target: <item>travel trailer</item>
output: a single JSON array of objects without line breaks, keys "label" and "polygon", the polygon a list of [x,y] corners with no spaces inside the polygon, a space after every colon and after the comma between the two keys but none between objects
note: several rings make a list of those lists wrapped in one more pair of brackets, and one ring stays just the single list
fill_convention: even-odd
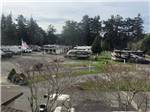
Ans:
[{"label": "travel trailer", "polygon": [[115,50],[111,53],[112,59],[112,60],[117,61],[123,61],[127,62],[125,61],[140,63],[147,64],[145,63],[150,63],[149,61],[144,58],[145,56],[144,57],[144,52],[139,50],[138,51],[126,50]]},{"label": "travel trailer", "polygon": [[91,53],[92,53],[91,46],[77,46],[72,49],[76,50],[87,51]]},{"label": "travel trailer", "polygon": [[78,46],[76,47],[75,47],[71,50],[68,51],[66,55],[68,57],[82,58],[89,58],[90,57],[92,53],[91,46]]}]

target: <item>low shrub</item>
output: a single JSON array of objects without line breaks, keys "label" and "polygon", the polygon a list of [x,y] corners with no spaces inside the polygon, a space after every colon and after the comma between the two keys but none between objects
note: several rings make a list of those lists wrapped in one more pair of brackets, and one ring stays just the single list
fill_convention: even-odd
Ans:
[{"label": "low shrub", "polygon": [[14,76],[16,75],[16,70],[14,68],[9,72],[8,76],[8,80],[12,81]]}]

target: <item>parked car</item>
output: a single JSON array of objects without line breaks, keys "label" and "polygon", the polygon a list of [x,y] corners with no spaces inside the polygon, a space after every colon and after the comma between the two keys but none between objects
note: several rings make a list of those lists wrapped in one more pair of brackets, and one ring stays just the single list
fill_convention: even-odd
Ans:
[{"label": "parked car", "polygon": [[6,58],[11,57],[13,56],[13,52],[12,52],[8,49],[4,49],[4,48],[0,50],[2,58]]},{"label": "parked car", "polygon": [[23,53],[31,53],[33,51],[29,48],[25,49],[24,48]]},{"label": "parked car", "polygon": [[47,110],[48,112],[47,107],[45,103],[41,103],[43,104],[40,104],[39,108],[39,112],[47,112]]},{"label": "parked car", "polygon": [[22,51],[21,47],[19,46],[8,46],[7,48],[11,49],[9,50],[11,51],[16,55],[20,55]]}]

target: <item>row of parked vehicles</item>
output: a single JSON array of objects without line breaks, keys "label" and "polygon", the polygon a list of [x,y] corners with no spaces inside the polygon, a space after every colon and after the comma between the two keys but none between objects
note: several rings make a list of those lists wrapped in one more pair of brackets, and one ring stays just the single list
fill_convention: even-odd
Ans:
[{"label": "row of parked vehicles", "polygon": [[92,53],[91,48],[91,46],[77,46],[72,49],[71,49],[67,46],[53,45],[53,46],[51,45],[47,46],[49,45],[41,47],[36,45],[30,45],[30,47],[25,49],[20,46],[1,46],[1,50],[0,50],[2,58],[5,57],[12,57],[14,55],[21,55],[23,53],[31,53],[32,51],[39,52],[43,51],[44,52],[51,54],[67,54],[64,56],[68,57],[73,58],[88,58],[90,57]]},{"label": "row of parked vehicles", "polygon": [[21,55],[23,53],[31,53],[32,51],[30,48],[22,49],[21,46],[1,46],[0,53],[1,53],[1,57],[4,58],[12,57],[14,55]]}]

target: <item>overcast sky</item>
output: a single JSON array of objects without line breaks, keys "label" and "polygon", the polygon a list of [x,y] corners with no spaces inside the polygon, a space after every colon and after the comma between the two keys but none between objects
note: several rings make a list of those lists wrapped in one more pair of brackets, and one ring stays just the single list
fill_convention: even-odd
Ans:
[{"label": "overcast sky", "polygon": [[93,17],[100,14],[101,20],[105,20],[109,18],[110,18],[111,15],[116,15],[118,14],[125,18],[128,17],[133,17],[137,16],[138,13],[140,13],[144,21],[144,28],[145,32],[149,32],[150,34],[150,1],[148,0],[117,0],[68,0],[3,0],[3,6],[2,11],[4,14],[8,14],[11,12],[14,18],[16,18],[19,14],[23,14],[26,18],[30,18],[32,16],[43,29],[46,30],[49,24],[50,24],[54,25],[57,30],[57,33],[60,33],[62,31],[62,27],[64,24],[66,20],[71,20],[80,21],[85,14],[87,14],[91,17]]}]

